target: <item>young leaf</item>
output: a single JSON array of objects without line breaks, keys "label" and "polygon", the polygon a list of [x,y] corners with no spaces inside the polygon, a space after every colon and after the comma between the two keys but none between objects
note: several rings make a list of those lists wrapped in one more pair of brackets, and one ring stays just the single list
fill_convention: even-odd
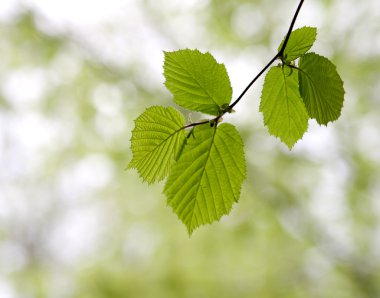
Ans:
[{"label": "young leaf", "polygon": [[135,120],[135,127],[132,132],[131,147],[133,158],[127,167],[137,169],[141,177],[146,181],[150,183],[164,179],[178,154],[186,138],[185,132],[183,128],[185,120],[181,113],[171,107],[166,108],[159,106],[154,106],[149,108]]},{"label": "young leaf", "polygon": [[316,119],[319,124],[327,125],[328,122],[333,121],[339,118],[343,104],[345,90],[344,92],[343,82],[337,72],[336,67],[333,63],[326,58],[313,53],[308,53],[301,57],[299,64],[300,71],[298,71],[300,87],[300,94],[305,104],[310,117]]},{"label": "young leaf", "polygon": [[[297,59],[308,51],[312,46],[316,38],[317,33],[317,29],[313,27],[302,27],[291,32],[289,39],[284,51],[283,55],[286,62],[290,62]],[[279,52],[284,42],[285,38],[284,39],[279,46],[278,50]]]},{"label": "young leaf", "polygon": [[232,89],[228,75],[224,65],[217,63],[213,56],[209,53],[202,53],[197,50],[192,50],[187,49],[171,52],[165,52],[164,71],[164,75],[166,79],[165,84],[168,89],[173,93],[175,102],[182,107],[212,115],[219,115],[222,106],[230,103],[232,95]]},{"label": "young leaf", "polygon": [[230,124],[222,124],[218,126],[211,127],[208,125],[197,126],[194,130],[194,136],[189,138],[187,143],[179,159],[173,167],[170,173],[164,189],[168,202],[180,219],[187,227],[189,234],[197,227],[220,219],[221,216],[229,213],[234,202],[238,201],[240,194],[240,190],[242,183],[246,176],[246,166],[243,147],[243,142],[239,134],[234,126]]},{"label": "young leaf", "polygon": [[291,149],[296,142],[301,139],[308,126],[308,115],[299,93],[297,70],[285,66],[283,67],[277,66],[270,69],[266,76],[262,92],[260,107],[260,111],[263,113],[264,123],[268,128],[270,134],[278,137]]}]

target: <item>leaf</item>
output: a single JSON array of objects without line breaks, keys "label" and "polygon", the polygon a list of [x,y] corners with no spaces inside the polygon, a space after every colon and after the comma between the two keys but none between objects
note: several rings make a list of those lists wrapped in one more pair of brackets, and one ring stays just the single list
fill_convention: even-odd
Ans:
[{"label": "leaf", "polygon": [[[295,60],[307,52],[312,46],[315,41],[317,33],[317,29],[314,27],[302,27],[291,32],[289,39],[284,51],[283,55],[285,62],[290,62]],[[279,52],[284,42],[285,38],[284,39],[279,46],[278,50]]]},{"label": "leaf", "polygon": [[209,53],[202,53],[197,50],[192,50],[186,49],[172,52],[164,52],[165,56],[164,67],[165,85],[174,94],[174,101],[179,105],[185,108],[213,115],[219,115],[221,106],[230,103],[232,96],[232,89],[228,75],[224,65],[217,63],[213,56]]},{"label": "leaf", "polygon": [[277,66],[270,69],[266,76],[262,92],[260,107],[260,111],[263,113],[264,123],[268,128],[270,134],[278,137],[291,149],[298,140],[302,138],[308,127],[308,115],[299,93],[297,70],[284,66],[284,68]]},{"label": "leaf", "polygon": [[344,92],[343,82],[338,73],[334,64],[326,58],[313,53],[309,53],[301,57],[299,64],[300,71],[299,72],[300,93],[310,117],[316,119],[319,124],[327,125],[328,122],[334,121],[339,118],[343,104],[345,90]]},{"label": "leaf", "polygon": [[243,142],[239,134],[234,126],[230,124],[221,124],[223,125],[211,127],[208,125],[203,125],[195,127],[194,132],[194,137],[190,137],[181,156],[172,169],[164,189],[168,202],[180,219],[187,227],[190,235],[196,227],[218,220],[224,215],[229,213],[232,207],[233,203],[239,200],[241,186],[246,176],[246,166],[243,147]]},{"label": "leaf", "polygon": [[171,107],[154,106],[149,108],[135,120],[135,127],[132,132],[131,147],[133,158],[127,167],[137,169],[141,177],[149,183],[162,180],[167,176],[168,172],[175,160],[186,138],[185,132],[183,128],[185,120],[181,113]]}]

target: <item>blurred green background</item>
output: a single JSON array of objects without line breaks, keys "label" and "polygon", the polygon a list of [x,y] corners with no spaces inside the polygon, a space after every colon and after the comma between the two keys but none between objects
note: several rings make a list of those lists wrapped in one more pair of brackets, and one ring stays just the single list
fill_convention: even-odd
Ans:
[{"label": "blurred green background", "polygon": [[334,61],[345,83],[346,97],[341,119],[323,128],[311,120],[308,132],[292,151],[268,134],[258,109],[262,78],[248,93],[244,99],[225,120],[238,126],[244,137],[248,174],[239,203],[220,222],[200,228],[189,238],[185,227],[166,205],[161,184],[150,186],[142,182],[135,171],[124,171],[131,158],[129,142],[134,119],[150,105],[173,105],[171,95],[164,87],[162,74],[163,50],[194,48],[213,53],[219,62],[225,63],[231,79],[235,98],[273,55],[288,26],[299,1],[251,0],[222,1],[128,0],[89,1],[1,0],[0,8],[0,298],[211,297],[326,297],[343,298],[380,297],[380,21],[380,8],[377,0],[358,1],[310,0],[305,2],[295,28],[306,25],[318,27],[318,37],[313,49]]}]

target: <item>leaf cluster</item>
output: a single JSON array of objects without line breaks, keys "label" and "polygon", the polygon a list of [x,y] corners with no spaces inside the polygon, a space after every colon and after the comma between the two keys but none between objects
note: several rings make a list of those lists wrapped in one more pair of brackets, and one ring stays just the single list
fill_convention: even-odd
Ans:
[{"label": "leaf cluster", "polygon": [[[132,132],[131,145],[133,157],[127,168],[135,168],[143,179],[149,183],[157,182],[167,178],[164,190],[168,204],[186,226],[190,235],[199,226],[218,220],[224,215],[229,213],[233,204],[239,200],[241,186],[246,177],[246,166],[243,141],[236,127],[229,123],[220,124],[224,114],[233,112],[233,107],[240,99],[231,104],[232,94],[232,87],[224,64],[219,64],[210,53],[202,53],[197,50],[184,49],[172,52],[164,52],[164,66],[165,86],[173,95],[175,103],[183,108],[214,116],[212,119],[187,124],[182,114],[173,107],[154,106],[149,108],[135,120],[135,127]],[[264,124],[268,127],[269,133],[277,137],[291,149],[307,130],[309,118],[313,118],[320,124],[326,125],[340,116],[344,95],[343,83],[339,76],[333,63],[326,58],[309,51],[316,38],[316,28],[304,27],[294,31],[280,45],[276,58],[282,60],[279,65],[271,67],[266,76],[261,97],[260,109],[264,117]]]},{"label": "leaf cluster", "polygon": [[[278,137],[291,149],[298,140],[302,138],[308,127],[309,118],[315,119],[320,125],[325,125],[339,118],[343,104],[344,96],[343,82],[338,74],[335,66],[331,61],[324,57],[309,51],[315,41],[317,32],[316,28],[308,27],[303,27],[292,32],[289,38],[288,43],[281,57],[281,64],[270,69],[266,76],[261,97],[260,110],[263,114],[265,124],[268,128],[270,134]],[[284,40],[279,47],[281,49]]]},{"label": "leaf cluster", "polygon": [[187,227],[189,233],[199,226],[218,220],[225,214],[229,213],[234,202],[238,201],[242,183],[246,176],[246,167],[242,139],[237,130],[232,124],[219,124],[222,114],[233,111],[229,108],[232,95],[232,88],[225,66],[217,62],[210,53],[202,53],[197,50],[186,49],[172,52],[165,52],[164,73],[166,86],[173,94],[175,103],[184,108],[208,114],[217,117],[203,122],[186,125],[182,114],[173,107],[154,106],[149,108],[135,120],[135,127],[132,132],[131,145],[133,158],[128,167],[137,169],[141,177],[149,183],[159,181],[168,176],[164,189],[169,205]]}]

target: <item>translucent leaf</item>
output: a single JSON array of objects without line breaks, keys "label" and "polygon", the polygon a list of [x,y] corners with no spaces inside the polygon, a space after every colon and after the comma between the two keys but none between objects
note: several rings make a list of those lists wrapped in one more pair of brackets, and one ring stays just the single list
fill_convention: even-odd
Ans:
[{"label": "translucent leaf", "polygon": [[308,126],[308,114],[300,96],[299,91],[298,78],[296,69],[291,69],[285,66],[284,68],[277,66],[270,69],[266,76],[262,92],[260,110],[263,114],[264,119],[264,123],[268,128],[270,134],[278,137],[291,149],[296,142],[300,139],[306,131]]},{"label": "translucent leaf", "polygon": [[197,227],[218,220],[224,215],[229,213],[234,202],[239,200],[241,186],[246,176],[246,166],[242,139],[234,126],[230,124],[222,124],[216,128],[205,125],[195,127],[194,131],[194,135],[190,137],[177,163],[173,166],[164,189],[168,202],[180,219],[187,227],[189,234]]},{"label": "translucent leaf", "polygon": [[[292,31],[287,44],[283,54],[285,61],[289,62],[295,60],[307,52],[312,46],[316,38],[317,33],[317,29],[313,27],[303,27]],[[277,50],[280,51],[284,41],[284,39]]]},{"label": "translucent leaf", "polygon": [[224,64],[219,64],[210,53],[202,53],[197,50],[192,50],[186,49],[172,52],[165,52],[164,71],[164,75],[166,79],[165,84],[168,89],[173,93],[175,102],[179,105],[185,108],[213,115],[219,115],[222,106],[230,103],[232,95],[232,90],[229,78],[226,70]]},{"label": "translucent leaf", "polygon": [[186,138],[186,134],[183,128],[185,120],[181,113],[171,107],[154,106],[149,108],[135,120],[135,127],[132,132],[131,147],[133,158],[127,167],[137,169],[141,177],[146,181],[150,183],[164,179],[176,158]]},{"label": "translucent leaf", "polygon": [[299,72],[300,94],[305,104],[310,117],[316,119],[319,124],[327,125],[328,122],[333,121],[339,118],[343,104],[345,90],[344,92],[343,82],[337,72],[336,67],[333,63],[326,58],[313,53],[309,53],[301,57],[299,64],[300,71]]}]

